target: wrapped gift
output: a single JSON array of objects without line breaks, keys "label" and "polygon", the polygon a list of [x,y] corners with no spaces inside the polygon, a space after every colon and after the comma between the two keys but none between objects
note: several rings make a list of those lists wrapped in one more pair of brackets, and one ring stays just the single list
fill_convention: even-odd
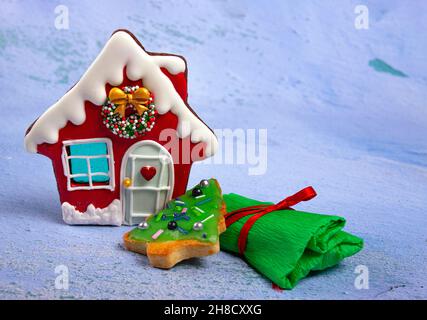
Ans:
[{"label": "wrapped gift", "polygon": [[363,248],[363,239],[342,231],[345,224],[345,219],[339,216],[318,214],[299,211],[290,208],[300,202],[309,200],[317,195],[312,187],[308,187],[276,204],[254,200],[233,193],[224,195],[227,210],[226,219],[227,230],[221,235],[220,240],[221,249],[227,251],[239,254],[254,268],[273,282],[277,287],[285,289],[292,289],[300,280],[308,275],[310,271],[316,271],[325,269],[335,265],[345,258],[355,254]]}]

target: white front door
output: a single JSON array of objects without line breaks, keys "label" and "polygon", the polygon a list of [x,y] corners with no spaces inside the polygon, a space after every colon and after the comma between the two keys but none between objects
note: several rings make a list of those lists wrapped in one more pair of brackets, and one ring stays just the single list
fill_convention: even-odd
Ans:
[{"label": "white front door", "polygon": [[124,215],[124,224],[133,225],[140,223],[146,217],[164,208],[167,202],[171,199],[174,183],[174,171],[172,157],[166,149],[155,141],[148,140],[138,142],[130,147],[123,158],[121,170],[121,198]]}]

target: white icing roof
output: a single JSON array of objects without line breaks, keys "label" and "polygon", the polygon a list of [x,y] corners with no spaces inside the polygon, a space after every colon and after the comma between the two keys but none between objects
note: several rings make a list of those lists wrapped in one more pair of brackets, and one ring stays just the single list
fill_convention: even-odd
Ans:
[{"label": "white icing roof", "polygon": [[123,80],[123,70],[126,65],[127,77],[131,80],[144,79],[144,86],[154,93],[155,97],[156,108],[159,114],[164,114],[170,111],[178,116],[178,136],[184,138],[190,135],[193,143],[206,142],[205,157],[213,155],[218,147],[218,140],[212,132],[186,105],[167,76],[159,68],[164,67],[172,74],[177,74],[186,70],[186,65],[184,60],[178,56],[164,55],[159,56],[151,55],[144,51],[128,32],[120,31],[113,34],[101,52],[76,85],[72,88],[58,101],[46,110],[33,125],[30,131],[25,138],[25,146],[28,152],[37,152],[37,145],[44,143],[52,144],[58,142],[59,130],[66,126],[68,120],[77,126],[84,123],[86,118],[84,102],[89,101],[96,105],[102,105],[106,100],[105,84],[120,85]]}]

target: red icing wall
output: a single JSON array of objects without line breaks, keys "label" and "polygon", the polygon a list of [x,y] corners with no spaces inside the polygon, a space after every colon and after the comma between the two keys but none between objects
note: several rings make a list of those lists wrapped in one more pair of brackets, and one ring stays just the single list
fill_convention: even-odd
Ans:
[{"label": "red icing wall", "polygon": [[[49,144],[45,143],[38,146],[38,152],[49,157],[52,161],[53,167],[57,182],[61,203],[67,202],[75,206],[78,211],[85,212],[89,204],[93,204],[97,208],[102,208],[106,207],[115,199],[120,199],[121,177],[121,170],[122,158],[129,147],[139,141],[146,140],[153,140],[162,145],[169,144],[170,146],[170,141],[159,141],[160,132],[164,129],[171,128],[176,129],[178,121],[177,117],[170,112],[162,115],[157,114],[154,128],[143,136],[135,139],[129,139],[121,138],[111,132],[102,122],[101,107],[86,101],[85,103],[86,121],[81,125],[77,126],[69,122],[59,133],[59,139],[57,143],[53,144]],[[67,140],[82,139],[89,139],[92,138],[107,138],[111,139],[113,146],[115,185],[114,190],[104,189],[67,191],[67,177],[65,176],[61,157],[62,153],[63,141]],[[188,141],[189,137],[184,140],[180,139],[176,139],[180,151],[178,156],[169,150],[172,156],[174,163],[174,183],[173,197],[177,197],[185,192],[193,159],[187,162],[182,161],[182,143],[189,143],[191,151],[196,145]],[[171,75],[167,70],[161,69],[170,79],[183,100],[187,103],[187,81],[185,72],[177,75]],[[142,81],[130,81],[126,76],[126,72],[124,69],[124,81],[119,87],[126,86],[143,85]],[[112,85],[106,84],[107,95]]]}]

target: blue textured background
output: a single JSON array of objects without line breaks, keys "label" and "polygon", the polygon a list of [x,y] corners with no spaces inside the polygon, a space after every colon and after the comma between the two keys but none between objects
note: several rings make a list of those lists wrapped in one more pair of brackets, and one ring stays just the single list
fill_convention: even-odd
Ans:
[{"label": "blue textured background", "polygon": [[[370,11],[370,30],[357,30],[354,26],[356,1],[278,1],[196,1],[60,1],[70,9],[70,30],[56,30],[54,25],[56,1],[9,1],[0,1],[0,74],[1,112],[0,171],[0,298],[181,298],[185,299],[240,298],[307,299],[315,298],[362,299],[427,298],[426,224],[427,186],[427,73],[426,56],[427,4],[423,1],[365,1]],[[297,207],[302,210],[336,214],[347,218],[347,230],[366,239],[365,250],[336,267],[306,278],[292,291],[278,292],[271,289],[271,283],[255,272],[240,259],[222,252],[218,255],[182,263],[168,272],[150,268],[145,257],[125,251],[121,244],[121,235],[130,228],[68,226],[63,223],[51,164],[46,157],[24,153],[23,138],[26,127],[78,80],[115,29],[125,27],[136,34],[148,50],[171,52],[184,55],[189,63],[189,102],[212,128],[268,128],[268,171],[263,176],[248,176],[249,165],[198,165],[193,168],[190,185],[210,175],[218,178],[225,192],[235,192],[263,200],[277,201],[307,185],[313,185],[320,196]],[[55,290],[55,267],[61,264],[68,266],[70,273],[69,291]],[[354,268],[360,264],[366,265],[370,272],[370,289],[356,290]],[[375,59],[380,59],[408,76],[402,77],[382,72]]]}]

